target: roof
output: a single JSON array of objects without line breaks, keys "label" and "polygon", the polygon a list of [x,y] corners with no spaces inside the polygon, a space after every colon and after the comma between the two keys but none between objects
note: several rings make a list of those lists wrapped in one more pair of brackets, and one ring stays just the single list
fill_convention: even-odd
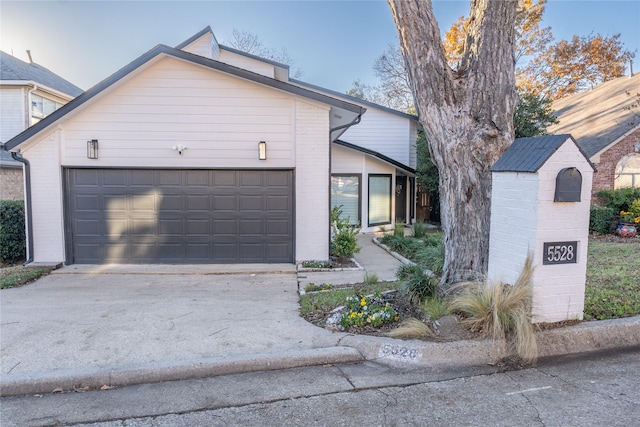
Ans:
[{"label": "roof", "polygon": [[35,63],[27,63],[15,57],[4,52],[0,51],[0,80],[7,81],[32,81],[70,96],[75,97],[82,93],[83,90],[44,67]]},{"label": "roof", "polygon": [[344,141],[338,139],[334,141],[335,144],[358,151],[373,156],[386,162],[390,164],[411,174],[415,174],[415,170],[403,164],[380,153],[376,151],[372,150]]},{"label": "roof", "polygon": [[592,157],[630,131],[640,126],[640,74],[633,77],[625,76],[603,83],[591,90],[578,93],[558,100],[553,103],[555,114],[561,122],[548,128],[548,132],[557,134],[564,133],[570,133],[587,156]]},{"label": "roof", "polygon": [[13,159],[11,153],[3,150],[1,146],[0,147],[0,168],[22,168],[22,163],[19,162]]},{"label": "roof", "polygon": [[418,121],[418,116],[402,112],[385,106],[368,101],[343,93],[342,93],[305,82],[295,79],[290,79],[290,81],[299,85],[307,87],[334,95],[342,98],[347,99],[353,102],[362,104],[380,109],[409,119],[414,121]]},{"label": "roof", "polygon": [[[513,143],[496,162],[491,168],[491,172],[525,172],[534,173],[569,139],[578,145],[571,135],[565,134],[560,135],[549,135],[533,137],[520,138],[516,139]],[[578,147],[587,161],[591,164],[583,151]]]},{"label": "roof", "polygon": [[10,150],[24,142],[94,97],[142,66],[160,55],[165,55],[181,59],[267,86],[320,102],[358,114],[363,114],[366,109],[358,105],[338,99],[307,89],[271,78],[240,68],[164,45],[158,45],[118,71],[71,101],[42,120],[6,142],[5,149]]}]

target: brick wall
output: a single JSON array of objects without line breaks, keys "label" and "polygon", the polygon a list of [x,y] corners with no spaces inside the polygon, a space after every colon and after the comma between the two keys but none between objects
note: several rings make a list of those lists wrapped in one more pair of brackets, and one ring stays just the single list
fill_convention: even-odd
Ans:
[{"label": "brick wall", "polygon": [[593,186],[593,192],[594,196],[598,191],[605,189],[614,189],[615,170],[618,163],[623,156],[634,153],[634,144],[640,143],[640,128],[636,129],[613,147],[601,154],[599,163],[596,164],[597,171],[594,175]]},{"label": "brick wall", "polygon": [[0,200],[22,200],[24,197],[23,173],[22,168],[0,168]]}]

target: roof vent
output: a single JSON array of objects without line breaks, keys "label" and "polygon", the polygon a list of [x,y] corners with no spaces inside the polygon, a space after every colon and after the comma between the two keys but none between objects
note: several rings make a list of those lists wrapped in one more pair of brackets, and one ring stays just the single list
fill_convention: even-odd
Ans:
[{"label": "roof vent", "polygon": [[28,55],[29,61],[32,65],[33,63],[31,52],[30,50],[26,50],[27,55]]}]

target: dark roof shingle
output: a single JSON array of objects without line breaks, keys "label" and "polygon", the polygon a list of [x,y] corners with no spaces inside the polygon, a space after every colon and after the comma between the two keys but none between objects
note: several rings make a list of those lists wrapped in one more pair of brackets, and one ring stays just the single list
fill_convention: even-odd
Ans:
[{"label": "dark roof shingle", "polygon": [[5,80],[32,81],[68,95],[72,97],[75,97],[81,94],[83,90],[44,67],[35,63],[26,63],[15,57],[4,52],[0,51],[0,80]]},{"label": "dark roof shingle", "polygon": [[[548,135],[535,137],[519,138],[515,140],[512,144],[491,168],[491,172],[524,172],[535,173],[558,149],[568,138],[575,142],[571,135],[565,134],[560,135]],[[585,157],[588,161],[586,154]]]}]

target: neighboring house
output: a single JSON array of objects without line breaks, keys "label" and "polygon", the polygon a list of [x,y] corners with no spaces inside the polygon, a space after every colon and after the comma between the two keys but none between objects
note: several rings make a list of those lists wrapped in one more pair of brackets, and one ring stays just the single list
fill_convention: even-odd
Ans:
[{"label": "neighboring house", "polygon": [[[82,90],[49,70],[33,62],[27,63],[4,52],[0,52],[0,141],[6,141],[13,137],[59,108],[81,93]],[[24,190],[22,164],[12,158],[11,153],[0,150],[0,200],[14,200],[23,198]]]},{"label": "neighboring house", "polygon": [[589,91],[582,92],[559,100],[553,103],[553,108],[560,122],[547,130],[552,134],[572,134],[580,147],[597,169],[593,179],[593,195],[601,190],[633,186],[640,187],[640,74],[632,77],[625,76],[604,83]]},{"label": "neighboring house", "polygon": [[29,162],[32,202],[28,213],[32,221],[29,257],[35,262],[95,263],[289,263],[305,260],[328,260],[331,206],[342,206],[345,214],[362,222],[364,231],[394,225],[396,217],[407,223],[414,217],[415,117],[290,79],[287,66],[219,45],[209,26],[175,48],[159,45],[8,142],[5,149],[21,153]]}]

